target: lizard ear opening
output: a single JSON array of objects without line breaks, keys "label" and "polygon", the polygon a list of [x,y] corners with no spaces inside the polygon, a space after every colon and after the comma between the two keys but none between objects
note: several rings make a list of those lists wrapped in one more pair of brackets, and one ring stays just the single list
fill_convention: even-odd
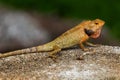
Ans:
[{"label": "lizard ear opening", "polygon": [[94,32],[94,31],[86,29],[84,29],[85,33],[89,36],[90,36],[95,33]]}]

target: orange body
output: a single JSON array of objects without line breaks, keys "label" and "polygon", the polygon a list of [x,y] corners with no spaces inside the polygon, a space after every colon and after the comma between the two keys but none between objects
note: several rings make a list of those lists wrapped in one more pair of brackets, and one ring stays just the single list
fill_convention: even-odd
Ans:
[{"label": "orange body", "polygon": [[68,48],[75,45],[79,44],[82,49],[82,50],[86,50],[83,45],[83,43],[87,41],[91,36],[91,38],[95,38],[99,37],[99,36],[101,32],[101,30],[105,22],[104,21],[99,19],[94,19],[96,20],[90,20],[84,21],[79,24],[71,29],[67,31],[57,38],[50,42],[46,44],[30,48],[20,50],[9,52],[2,54],[0,54],[0,58],[14,55],[29,53],[34,52],[46,51],[50,51],[50,55],[56,54],[58,52],[62,50],[60,49],[67,48]]}]

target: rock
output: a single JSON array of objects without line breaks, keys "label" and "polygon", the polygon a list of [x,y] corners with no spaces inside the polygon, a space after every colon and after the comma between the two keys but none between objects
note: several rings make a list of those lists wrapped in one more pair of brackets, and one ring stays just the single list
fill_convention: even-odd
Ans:
[{"label": "rock", "polygon": [[[82,50],[77,48],[73,49],[66,49],[62,51],[58,54],[57,55],[58,58],[54,60],[55,59],[48,58],[48,53],[46,52],[39,53],[25,54],[7,57],[5,58],[1,58],[0,61],[0,80],[120,80],[120,47],[116,46],[108,46],[100,45],[102,46],[94,47],[89,47],[90,51],[87,52],[81,51]],[[84,55],[83,60],[78,60],[78,58],[82,55]]]}]

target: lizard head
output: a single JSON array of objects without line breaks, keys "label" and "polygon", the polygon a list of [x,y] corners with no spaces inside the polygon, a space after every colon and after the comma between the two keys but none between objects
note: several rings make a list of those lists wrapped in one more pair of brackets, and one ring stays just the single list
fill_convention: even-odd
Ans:
[{"label": "lizard head", "polygon": [[99,19],[94,19],[96,20],[89,21],[89,23],[85,26],[84,30],[86,34],[92,38],[96,38],[100,36],[101,30],[105,22],[104,21]]}]

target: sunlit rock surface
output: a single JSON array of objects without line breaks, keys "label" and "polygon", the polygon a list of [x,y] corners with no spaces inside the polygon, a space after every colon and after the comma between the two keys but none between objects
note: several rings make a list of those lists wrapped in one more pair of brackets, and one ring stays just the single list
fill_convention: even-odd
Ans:
[{"label": "sunlit rock surface", "polygon": [[[114,46],[107,46],[101,45],[103,46],[93,47],[89,47],[90,51],[86,52],[82,51],[78,48],[74,49],[68,49],[61,51],[58,55],[57,54],[58,58],[54,60],[50,58],[48,58],[48,54],[47,52],[41,53],[32,53],[19,55],[15,56],[11,56],[6,58],[1,58],[0,61],[0,80],[22,80],[120,80],[120,47]],[[82,59],[79,57],[83,55],[84,55],[83,59]]]}]

